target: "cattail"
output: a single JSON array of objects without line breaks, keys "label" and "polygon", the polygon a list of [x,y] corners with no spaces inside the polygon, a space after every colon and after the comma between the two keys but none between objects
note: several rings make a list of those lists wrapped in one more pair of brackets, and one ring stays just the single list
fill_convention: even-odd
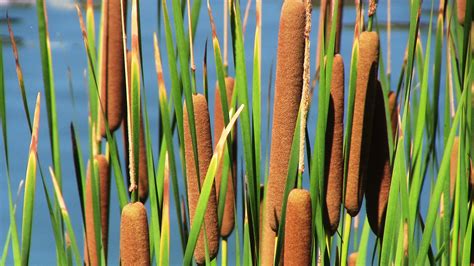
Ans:
[{"label": "cattail", "polygon": [[393,133],[392,136],[394,140],[397,132],[398,122],[398,116],[399,116],[397,100],[396,94],[394,92],[390,91],[388,96],[389,102],[389,109],[391,125],[392,133]]},{"label": "cattail", "polygon": [[294,133],[301,99],[303,83],[303,73],[305,42],[305,30],[306,10],[305,3],[300,0],[286,0],[283,4],[280,21],[280,27],[278,41],[277,61],[275,87],[275,95],[273,117],[272,136],[268,190],[267,200],[268,200],[266,213],[268,222],[273,230],[277,231],[279,221],[281,212],[284,191],[287,178],[291,147]]},{"label": "cattail", "polygon": [[[227,190],[225,200],[225,205],[220,232],[221,236],[225,238],[229,236],[233,231],[235,220],[234,207],[235,209],[235,194],[236,184],[235,179],[237,167],[236,161],[237,162],[236,154],[237,148],[236,143],[236,130],[233,131],[232,160],[233,158],[232,166],[229,170],[227,184]],[[225,126],[224,122],[222,106],[221,105],[220,92],[218,83],[216,82],[215,96],[214,131],[215,144],[217,145],[217,142]],[[233,91],[234,89],[234,79],[231,77],[226,77],[225,82],[228,105],[230,110]],[[217,198],[219,198],[219,194],[221,182],[223,163],[222,163],[217,172],[215,177]]]},{"label": "cattail", "polygon": [[[373,231],[378,236],[382,238],[385,221],[386,210],[390,188],[392,171],[390,164],[390,154],[389,150],[387,124],[384,100],[383,91],[379,81],[377,81],[373,126],[372,143],[369,158],[369,166],[367,170],[367,178],[368,178],[366,190],[366,210],[369,223]],[[396,104],[394,100],[389,99],[389,110],[395,109],[392,104]],[[391,127],[392,131],[394,127],[392,123]]]},{"label": "cattail", "polygon": [[330,235],[333,235],[336,231],[339,223],[341,202],[342,198],[343,178],[343,170],[344,166],[343,159],[343,125],[344,103],[344,66],[342,56],[337,54],[334,58],[330,98],[326,134],[326,157],[325,155],[326,165],[325,169],[326,173],[326,195],[324,217],[325,225]]},{"label": "cattail", "polygon": [[357,73],[356,88],[351,138],[351,142],[348,166],[348,171],[346,187],[345,207],[351,216],[357,215],[360,209],[364,192],[365,181],[367,170],[372,134],[372,128],[374,104],[374,100],[376,88],[376,79],[378,70],[379,38],[377,32],[362,32],[359,37],[359,53],[357,67]]},{"label": "cattail", "polygon": [[312,240],[312,235],[311,231],[312,225],[312,212],[310,192],[302,189],[294,189],[289,193],[287,205],[287,212],[285,224],[284,255],[284,265],[311,265],[311,254],[312,250],[311,246]]},{"label": "cattail", "polygon": [[450,166],[450,198],[452,201],[454,193],[456,182],[458,164],[458,160],[459,142],[459,138],[457,135],[454,140],[451,153]]},{"label": "cattail", "polygon": [[[194,111],[195,125],[197,141],[198,164],[200,185],[203,185],[210,161],[213,153],[212,148],[212,144],[208,106],[205,98],[202,94],[197,94],[192,96]],[[205,228],[209,255],[211,260],[216,257],[219,246],[219,234],[217,212],[217,204],[215,187],[213,183],[210,196],[208,201],[204,219],[204,223],[200,233],[198,241],[195,248],[194,255],[196,261],[199,265],[205,262],[205,251],[204,226]],[[190,215],[190,224],[193,224],[197,204],[200,194],[198,180],[198,175],[196,171],[192,140],[187,109],[185,103],[183,109],[185,151],[186,171],[186,176],[188,192],[188,203]]]},{"label": "cattail", "polygon": [[265,206],[263,199],[264,193],[264,187],[265,186],[261,185],[260,190],[261,199],[260,204],[260,239],[261,239],[260,243],[261,257],[260,255],[261,260],[260,262],[262,266],[273,266],[274,262],[275,244],[275,240],[276,234],[271,228],[268,222],[263,218],[266,217],[263,213]]},{"label": "cattail", "polygon": [[[98,171],[99,185],[100,217],[102,237],[102,244],[105,256],[107,257],[108,243],[108,227],[109,207],[110,177],[109,164],[105,156],[100,154],[94,157],[98,164]],[[85,230],[86,232],[85,251],[84,249],[85,257],[85,263],[88,265],[99,265],[100,261],[100,254],[97,254],[97,245],[95,236],[94,221],[93,196],[93,186],[91,170],[92,170],[90,162],[87,167],[86,186],[86,212],[85,216],[86,222],[86,226]]]},{"label": "cattail", "polygon": [[125,206],[122,211],[120,229],[120,249],[121,265],[127,266],[128,265],[150,265],[149,235],[148,230],[147,214],[145,206],[140,202],[136,202],[134,203],[130,203]]},{"label": "cattail", "polygon": [[466,9],[466,0],[457,0],[456,3],[457,9],[457,13],[458,21],[460,24],[464,24]]},{"label": "cattail", "polygon": [[[141,202],[145,203],[148,197],[149,190],[147,162],[145,137],[142,111],[140,109],[140,121],[139,144],[139,150],[138,173],[138,195]],[[127,115],[123,115],[123,139],[125,155],[125,163],[128,169],[127,174],[127,180],[129,186],[130,184],[129,158],[129,145],[128,124],[128,120]],[[128,68],[130,71],[131,61],[131,52],[127,50],[127,62]],[[130,83],[130,72],[129,70],[127,79]]]},{"label": "cattail", "polygon": [[348,264],[350,266],[355,266],[357,264],[358,252],[355,252],[351,253],[349,257]]},{"label": "cattail", "polygon": [[[124,111],[125,97],[125,69],[124,54],[121,5],[119,0],[105,0],[106,9],[104,19],[105,25],[103,39],[102,62],[101,104],[111,132],[115,131],[120,125]],[[106,130],[104,118],[101,114],[101,136],[106,138]]]}]

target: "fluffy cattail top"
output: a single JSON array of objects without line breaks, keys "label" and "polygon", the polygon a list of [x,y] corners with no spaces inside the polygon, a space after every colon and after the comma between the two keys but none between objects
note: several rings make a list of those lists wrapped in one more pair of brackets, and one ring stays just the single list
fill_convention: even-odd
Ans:
[{"label": "fluffy cattail top", "polygon": [[357,73],[356,88],[351,135],[351,142],[348,166],[348,171],[346,188],[345,205],[348,212],[351,216],[357,215],[360,209],[363,196],[369,156],[372,133],[372,128],[375,91],[375,87],[378,69],[379,39],[377,32],[362,32],[359,37],[359,53],[357,67]]},{"label": "fluffy cattail top", "polygon": [[341,202],[342,198],[343,178],[343,170],[344,166],[343,157],[343,136],[344,94],[344,66],[342,56],[338,53],[334,58],[330,98],[326,134],[326,143],[325,147],[326,153],[325,158],[326,162],[325,171],[326,183],[325,181],[326,190],[324,218],[326,228],[330,235],[333,235],[337,229],[339,223]]},{"label": "fluffy cattail top", "polygon": [[[211,158],[213,153],[212,148],[212,141],[210,127],[209,115],[207,102],[204,95],[198,94],[192,96],[194,111],[195,125],[197,141],[198,164],[199,172],[199,181],[201,186],[204,182],[205,178]],[[195,248],[194,255],[196,261],[199,265],[205,262],[205,252],[204,225],[206,230],[208,249],[209,255],[211,260],[216,257],[219,246],[219,236],[216,193],[214,184],[213,184],[210,196],[208,201],[204,219],[204,223],[199,235],[199,238]],[[188,202],[190,214],[190,223],[193,223],[198,200],[200,195],[198,179],[198,175],[196,169],[192,143],[192,138],[187,109],[185,103],[183,109],[185,151],[186,171],[186,177],[188,193]]]},{"label": "fluffy cattail top", "polygon": [[[105,256],[107,257],[108,243],[108,229],[109,207],[110,181],[110,177],[109,164],[105,156],[100,154],[94,157],[98,164],[98,171],[99,185],[100,217],[102,237],[101,238]],[[84,252],[86,265],[98,265],[100,261],[100,256],[97,252],[97,245],[95,235],[96,237],[94,226],[93,189],[92,174],[91,175],[92,168],[89,162],[87,169],[86,184],[86,208],[85,212],[86,228],[85,227],[86,235],[85,248]]]},{"label": "fluffy cattail top", "polygon": [[355,266],[357,264],[358,252],[355,252],[351,253],[349,257],[348,264],[350,266]]},{"label": "fluffy cattail top", "polygon": [[[225,205],[220,232],[222,237],[228,237],[233,230],[235,221],[234,215],[235,199],[236,179],[237,162],[236,129],[233,132],[232,158],[233,160],[231,168],[227,176],[227,190],[225,200]],[[216,83],[215,96],[214,131],[215,144],[217,145],[217,142],[225,126],[220,96],[220,92],[218,83]],[[225,82],[228,106],[230,110],[233,91],[234,89],[234,79],[231,77],[226,77]],[[222,163],[217,172],[216,177],[216,187],[217,199],[219,196],[222,175],[223,163]]]},{"label": "fluffy cattail top", "polygon": [[147,214],[146,209],[141,202],[136,202],[134,203],[130,203],[125,206],[122,211],[120,229],[120,249],[121,265],[127,266],[128,265],[150,265],[149,235],[148,231]]},{"label": "fluffy cattail top", "polygon": [[287,205],[287,211],[285,225],[284,254],[284,265],[311,265],[311,254],[312,250],[311,246],[312,240],[312,235],[311,231],[312,225],[312,213],[310,192],[302,189],[294,189],[289,193]]},{"label": "fluffy cattail top", "polygon": [[269,185],[267,199],[267,208],[266,215],[271,227],[275,231],[277,230],[282,207],[283,197],[287,177],[290,152],[298,114],[301,99],[303,83],[303,74],[305,43],[305,30],[306,10],[305,3],[300,0],[285,0],[281,12],[278,42],[274,105],[273,118],[271,151],[270,156]]},{"label": "fluffy cattail top", "polygon": [[[101,106],[103,107],[109,126],[111,132],[115,131],[120,125],[124,111],[125,97],[125,65],[123,39],[121,4],[120,0],[104,0],[106,6],[105,19],[105,25],[103,38],[104,48],[101,52],[104,53],[102,60],[102,71],[101,76],[102,80],[101,97]],[[104,117],[101,115],[101,136],[105,137],[106,133]]]}]

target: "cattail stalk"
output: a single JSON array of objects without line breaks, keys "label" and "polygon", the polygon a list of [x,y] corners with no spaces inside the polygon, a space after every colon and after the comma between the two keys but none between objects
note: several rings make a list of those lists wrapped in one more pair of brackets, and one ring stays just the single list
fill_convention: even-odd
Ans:
[{"label": "cattail stalk", "polygon": [[[143,118],[143,114],[140,109],[140,121],[139,144],[139,150],[138,173],[138,195],[141,202],[145,203],[148,197],[149,190],[147,162],[146,147],[144,127]],[[129,149],[128,122],[127,115],[123,115],[123,127],[122,125],[123,132],[123,136],[124,150],[128,151]],[[127,65],[129,70],[131,69],[131,52],[127,50]],[[130,152],[125,152],[125,163],[128,169],[129,168],[129,153]],[[127,172],[127,182],[130,187],[130,168]],[[128,70],[127,81],[130,88],[130,81],[131,79],[130,74],[132,73]],[[131,107],[129,104],[127,107],[131,112]]]},{"label": "cattail stalk", "polygon": [[[369,166],[367,176],[368,178],[366,190],[366,208],[369,224],[376,235],[382,237],[384,228],[386,211],[392,175],[392,171],[390,163],[390,157],[388,133],[383,91],[379,81],[377,84],[374,114],[372,141],[369,162]],[[389,110],[394,110],[396,105],[395,94],[390,92],[389,99]],[[391,125],[392,135],[395,135],[394,128],[396,128],[396,124],[393,124],[393,113],[390,114],[391,120]]]},{"label": "cattail stalk", "polygon": [[289,193],[287,205],[287,211],[285,225],[284,254],[284,265],[311,265],[311,254],[312,250],[311,246],[312,240],[312,213],[310,192],[302,189],[294,189]]},{"label": "cattail stalk", "polygon": [[351,142],[348,166],[348,171],[346,189],[345,206],[349,214],[354,217],[359,212],[365,188],[365,181],[367,170],[372,134],[372,127],[374,108],[374,101],[378,68],[379,44],[379,38],[377,32],[362,32],[359,37],[359,54],[357,66],[357,74],[355,98],[351,136]]},{"label": "cattail stalk", "polygon": [[120,249],[121,265],[127,266],[128,265],[150,265],[149,235],[148,230],[147,214],[146,209],[141,202],[136,202],[134,203],[130,203],[125,206],[122,211],[120,229]]},{"label": "cattail stalk", "polygon": [[[115,131],[119,127],[123,117],[125,100],[125,68],[123,40],[122,21],[122,9],[126,10],[126,6],[122,7],[120,0],[105,0],[104,3],[106,5],[104,17],[104,27],[102,39],[103,44],[102,51],[101,80],[101,88],[100,101],[111,132]],[[102,138],[106,136],[106,129],[103,115],[99,115],[101,125],[100,129]],[[102,114],[101,110],[98,114]]]},{"label": "cattail stalk", "polygon": [[290,154],[302,93],[304,63],[305,41],[306,6],[304,2],[300,0],[286,0],[283,4],[280,21],[280,28],[278,41],[277,64],[276,71],[273,127],[270,159],[269,184],[267,199],[267,208],[266,215],[271,228],[275,231],[277,230],[281,212],[285,186],[287,177]]},{"label": "cattail stalk", "polygon": [[[94,185],[92,178],[92,166],[89,162],[87,169],[86,184],[86,210],[85,214],[86,226],[85,230],[86,232],[86,237],[84,254],[86,265],[99,265],[100,261],[100,254],[97,254],[97,247],[94,223],[93,184]],[[110,173],[109,164],[104,155],[99,154],[95,156],[98,166],[98,171],[99,185],[100,218],[102,238],[101,238],[105,256],[107,257],[108,243],[108,229],[109,209],[110,187]]]},{"label": "cattail stalk", "polygon": [[[225,198],[225,204],[220,233],[222,237],[227,238],[233,230],[235,221],[235,215],[234,211],[235,205],[236,175],[237,165],[237,153],[236,130],[234,130],[232,134],[233,143],[232,144],[232,157],[233,161],[229,170],[227,177],[227,190]],[[221,103],[220,92],[218,83],[216,83],[215,96],[214,131],[215,145],[217,145],[217,141],[221,134],[225,126],[223,115],[223,111]],[[225,82],[228,103],[230,104],[234,88],[234,79],[230,77],[226,77]],[[217,198],[219,198],[223,168],[225,167],[223,161],[219,167],[215,177]]]},{"label": "cattail stalk", "polygon": [[451,152],[450,165],[450,199],[453,200],[453,196],[455,191],[458,163],[459,141],[459,137],[457,135],[454,140]]},{"label": "cattail stalk", "polygon": [[[200,185],[204,184],[205,176],[213,153],[212,148],[212,142],[208,109],[208,106],[204,95],[198,94],[192,96],[197,140],[197,147],[199,174],[196,172],[195,161],[192,145],[192,141],[187,109],[185,103],[183,108],[184,134],[185,145],[186,177],[188,192],[188,203],[190,215],[190,224],[193,224],[196,209],[200,193]],[[194,255],[196,261],[199,265],[205,262],[205,241],[204,237],[206,237],[208,246],[208,252],[211,260],[216,257],[219,247],[219,234],[217,212],[217,205],[215,185],[213,184],[210,196],[208,201],[204,219],[204,226],[200,232],[198,241],[195,248]],[[204,236],[204,227],[206,232],[206,236]]]},{"label": "cattail stalk", "polygon": [[343,170],[344,166],[343,157],[343,142],[344,134],[343,130],[344,108],[344,66],[341,54],[336,54],[334,58],[330,96],[326,134],[326,143],[325,147],[326,151],[325,161],[326,159],[325,175],[326,179],[325,184],[326,188],[325,207],[324,205],[325,227],[331,236],[336,232],[339,222],[340,216],[340,210],[342,198],[343,178]]}]

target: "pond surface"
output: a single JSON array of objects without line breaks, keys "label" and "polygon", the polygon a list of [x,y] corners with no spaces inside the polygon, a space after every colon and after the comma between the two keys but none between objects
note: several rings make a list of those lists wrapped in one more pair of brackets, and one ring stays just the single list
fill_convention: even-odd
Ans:
[{"label": "pond surface", "polygon": [[[82,145],[82,151],[85,157],[88,153],[88,94],[86,74],[87,62],[77,15],[72,1],[66,0],[48,1],[49,27],[55,80],[62,166],[63,192],[81,252],[83,245],[83,238],[80,207],[74,169],[70,136],[70,123],[74,123]],[[33,112],[36,93],[41,92],[42,101],[40,131],[38,151],[50,196],[54,194],[47,169],[51,164],[50,148],[41,67],[36,9],[32,4],[15,5],[3,0],[0,3],[0,36],[4,45],[4,64],[6,93],[11,175],[14,197],[20,182],[24,177],[26,170],[30,137],[15,70],[15,63],[8,35],[8,31],[5,18],[7,13],[11,20],[14,33],[19,46],[19,55],[24,77],[30,111]],[[157,31],[157,1],[142,1],[141,6],[144,63],[145,89],[152,136],[158,136],[157,115],[158,108],[157,83],[153,54],[153,32]],[[267,88],[274,78],[274,71],[281,1],[264,0],[263,4],[262,65],[262,132],[267,132],[267,111],[272,109],[273,103],[267,101]],[[30,263],[34,265],[54,265],[56,261],[54,240],[40,176],[38,173]],[[399,75],[408,36],[409,12],[407,2],[392,1],[392,22],[398,27],[392,27],[392,87]],[[206,39],[211,40],[208,14],[203,1],[195,43],[195,56],[198,91],[202,93],[202,65]],[[120,217],[115,182],[112,181],[109,246],[109,263],[117,266],[119,255],[119,231]],[[344,11],[341,52],[346,66],[346,84],[348,84],[348,75],[353,36],[354,6],[347,6]],[[2,151],[0,166],[0,244],[4,243],[8,230],[9,221],[6,176],[4,156]],[[255,23],[255,8],[252,2],[245,36],[249,89],[251,89],[253,44]],[[170,206],[171,217],[171,264],[180,264],[182,260],[177,224],[174,206]],[[378,15],[381,28],[381,43],[382,55],[386,60],[387,52],[387,37],[386,33],[387,9],[384,1],[380,1]],[[208,43],[208,64],[210,91],[209,109],[214,110],[214,83],[216,79],[211,42]],[[222,1],[211,0],[222,50],[223,48]],[[313,9],[313,29],[311,34],[312,72],[314,72],[314,66],[319,16],[319,6]],[[308,126],[311,134],[310,139],[314,139],[316,120],[317,98],[314,99],[309,117]],[[235,233],[229,239],[229,261],[234,261]],[[268,153],[268,145],[266,134],[262,134],[262,152]],[[17,198],[17,213],[21,213],[23,190]],[[229,73],[233,73],[232,53],[229,53]],[[157,137],[152,137],[155,157],[158,145]],[[100,8],[95,8],[96,23],[99,22]],[[429,15],[423,15],[422,25],[429,23]],[[169,76],[165,68],[166,86],[170,88]],[[120,130],[118,138],[120,150],[122,148]],[[426,37],[427,27],[422,27],[422,31]],[[18,224],[21,224],[21,216],[17,215]],[[241,219],[241,207],[239,206],[239,219]],[[183,180],[179,167],[179,179]],[[165,67],[167,58],[163,54]],[[309,178],[305,177],[305,188]],[[424,9],[429,9],[430,5],[425,5]],[[0,147],[3,151],[3,145],[0,141]],[[175,204],[171,196],[171,205]],[[12,263],[10,254],[8,262]],[[239,230],[243,230],[240,223]]]}]

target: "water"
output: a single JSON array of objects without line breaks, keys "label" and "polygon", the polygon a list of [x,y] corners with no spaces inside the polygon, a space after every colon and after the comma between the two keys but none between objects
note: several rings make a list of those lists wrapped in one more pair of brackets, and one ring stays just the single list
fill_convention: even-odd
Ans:
[{"label": "water", "polygon": [[[69,129],[70,123],[74,123],[82,145],[82,153],[88,155],[88,128],[87,119],[88,109],[87,80],[85,76],[87,64],[85,51],[76,12],[71,1],[48,1],[49,25],[56,91],[62,167],[63,192],[81,252],[83,245],[83,231],[73,161]],[[34,5],[0,5],[1,22],[0,35],[4,44],[4,62],[10,159],[10,171],[14,195],[20,182],[25,176],[30,137],[19,89],[12,50],[9,43],[7,26],[4,19],[7,11],[13,22],[12,26],[19,45],[20,63],[22,67],[30,112],[33,112],[36,93],[41,92],[42,102],[38,152],[50,197],[53,196],[52,184],[47,169],[51,164],[50,147],[45,106],[38,35],[36,9]],[[153,34],[157,29],[157,12],[156,1],[142,1],[141,6],[145,85],[152,136],[157,136],[157,116],[158,104],[156,74],[153,58]],[[267,105],[273,106],[272,100],[268,104],[266,95],[269,82],[270,72],[274,72],[281,1],[263,1],[262,68],[262,132],[267,132]],[[40,177],[38,173],[30,261],[32,265],[54,265],[56,261],[54,240]],[[205,40],[209,40],[208,49],[208,69],[210,94],[209,107],[213,110],[214,83],[216,79],[208,15],[203,1],[195,43],[195,60],[197,68],[196,74],[198,91],[202,93],[202,66]],[[402,26],[392,29],[392,86],[394,86],[400,71],[408,34],[409,12],[407,4],[393,1],[392,12],[392,20]],[[109,263],[117,266],[119,255],[119,222],[120,218],[115,183],[112,180],[109,246]],[[354,6],[347,6],[344,11],[344,24],[341,41],[341,53],[344,58],[346,70],[346,84],[348,84],[350,58],[351,54],[355,13]],[[9,223],[6,173],[3,153],[2,151],[0,169],[0,244],[5,241]],[[247,75],[251,89],[253,45],[255,21],[255,8],[252,4],[245,37]],[[171,196],[171,264],[181,264],[182,258],[173,199]],[[223,50],[222,1],[211,1],[222,51]],[[313,12],[313,29],[311,35],[312,71],[314,66],[319,16],[319,10],[316,6]],[[314,99],[308,121],[308,125],[312,141],[315,134],[317,99]],[[386,17],[386,6],[384,1],[379,6],[378,15],[380,24],[385,25]],[[386,59],[387,43],[386,33],[383,25],[381,29],[381,44],[382,54]],[[17,198],[17,220],[20,232],[23,190]],[[235,239],[234,234],[229,238],[229,250],[230,262],[234,261]],[[163,41],[161,41],[167,89],[171,86],[166,68],[167,62]],[[262,134],[262,152],[268,153],[266,134]],[[234,73],[233,68],[232,55],[229,50],[229,73]],[[157,157],[157,137],[152,137],[155,157]],[[70,80],[73,88],[74,100],[72,100],[69,85]],[[97,24],[99,20],[100,8],[95,10]],[[308,180],[306,172],[304,186],[308,188]],[[121,136],[118,136],[119,147],[122,151]],[[428,23],[427,16],[423,16],[422,23]],[[427,29],[422,27],[422,32],[426,35]],[[240,205],[238,218],[242,217]],[[67,79],[70,68],[71,80]],[[242,203],[239,192],[238,204]],[[180,167],[178,172],[182,181]],[[8,264],[12,263],[10,254]],[[238,228],[242,232],[242,223]],[[3,141],[0,146],[3,151]],[[241,178],[238,184],[241,188]]]}]

